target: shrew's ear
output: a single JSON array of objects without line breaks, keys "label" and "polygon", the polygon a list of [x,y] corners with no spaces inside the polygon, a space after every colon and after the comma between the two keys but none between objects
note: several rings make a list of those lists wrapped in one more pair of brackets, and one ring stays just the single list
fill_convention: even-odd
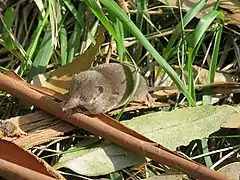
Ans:
[{"label": "shrew's ear", "polygon": [[70,97],[66,103],[62,106],[62,110],[65,111],[69,109],[75,108],[75,107],[79,106],[79,98],[77,97]]}]

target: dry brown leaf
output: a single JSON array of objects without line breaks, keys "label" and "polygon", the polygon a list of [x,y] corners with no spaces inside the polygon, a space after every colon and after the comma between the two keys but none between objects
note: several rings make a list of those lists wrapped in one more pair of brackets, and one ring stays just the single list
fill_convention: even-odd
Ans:
[{"label": "dry brown leaf", "polygon": [[43,160],[39,158],[33,154],[29,152],[10,142],[3,140],[0,139],[0,159],[13,163],[25,168],[29,169],[33,171],[33,174],[29,174],[27,175],[29,179],[33,179],[33,177],[35,173],[34,172],[40,173],[43,175],[45,175],[53,177],[60,180],[64,180],[65,178],[49,165]]},{"label": "dry brown leaf", "polygon": [[130,0],[125,1],[127,0],[118,0],[120,7],[127,13],[129,13],[128,5],[129,7],[128,2]]},{"label": "dry brown leaf", "polygon": [[[240,4],[238,0],[231,0],[227,1],[220,1],[220,6],[225,14],[225,15],[231,19],[239,22],[239,19],[237,14],[240,12]],[[179,0],[167,0],[169,1],[162,0],[158,0],[164,4],[166,4],[167,1],[169,5],[178,7],[180,6],[187,11],[188,11],[195,6],[198,2],[199,1],[193,0],[180,0],[181,4],[179,4]],[[201,11],[201,12],[195,17],[200,18],[205,15],[211,10],[212,10],[217,0],[208,0],[207,3]],[[233,13],[231,15],[229,12],[229,11]],[[224,11],[225,8],[228,11]],[[236,15],[233,14],[237,13],[236,14]]]},{"label": "dry brown leaf", "polygon": [[[196,77],[199,72],[198,82],[197,84],[207,85],[206,84],[207,78],[209,70],[202,68],[201,68],[198,66],[194,65],[193,68],[193,69],[195,76],[194,78],[196,78]],[[220,83],[229,82],[233,82],[233,78],[229,75],[225,73],[216,72],[215,75],[214,79],[214,83]]]}]

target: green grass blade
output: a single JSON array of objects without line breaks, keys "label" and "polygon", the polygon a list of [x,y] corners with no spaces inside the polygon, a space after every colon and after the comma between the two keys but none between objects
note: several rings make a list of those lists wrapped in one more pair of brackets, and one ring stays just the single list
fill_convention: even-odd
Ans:
[{"label": "green grass blade", "polygon": [[67,42],[67,31],[64,24],[64,19],[62,15],[61,6],[62,8],[62,4],[60,1],[58,5],[57,3],[57,19],[59,30],[60,46],[61,60],[61,64],[62,66],[66,64],[67,62],[67,47],[68,49]]},{"label": "green grass blade", "polygon": [[14,20],[15,12],[14,14],[14,9],[11,7],[7,9],[4,15],[3,19],[6,24],[6,27],[3,28],[3,37],[5,44],[6,48],[11,51],[12,50],[16,49],[16,48],[9,33],[7,32],[11,32],[11,28],[13,24]]},{"label": "green grass blade", "polygon": [[49,0],[49,6],[51,7],[50,10],[50,17],[49,15],[50,24],[51,28],[52,38],[51,38],[53,46],[57,46],[57,42],[58,30],[57,17],[56,10],[57,12],[56,8],[56,4],[55,0]]},{"label": "green grass blade", "polygon": [[68,8],[75,18],[81,27],[82,29],[84,26],[82,19],[78,16],[78,10],[76,10],[76,9],[72,3],[70,2],[72,1],[66,0],[62,0],[64,3]]},{"label": "green grass blade", "polygon": [[28,80],[30,80],[35,76],[40,73],[41,73],[45,72],[46,68],[49,63],[49,61],[53,53],[53,49],[54,47],[52,41],[52,33],[50,28],[48,28],[48,29],[45,33],[39,48],[33,63],[33,65],[28,75]]},{"label": "green grass blade", "polygon": [[197,15],[204,6],[206,3],[206,1],[204,0],[200,0],[198,4],[187,12],[187,13],[184,17],[182,21],[183,21],[183,24],[179,23],[176,27],[175,30],[172,35],[165,49],[164,48],[163,56],[165,60],[168,60],[171,55],[173,54],[172,51],[174,45],[177,39],[182,33],[182,28],[183,28]]},{"label": "green grass blade", "polygon": [[[105,27],[111,34],[117,42],[121,48],[125,49],[123,42],[121,41],[113,28],[110,24],[108,20],[99,6],[95,0],[84,0],[84,1],[95,15],[102,23]],[[116,13],[111,13],[114,14]]]},{"label": "green grass blade", "polygon": [[218,11],[214,10],[210,11],[207,15],[200,19],[200,20],[194,31],[190,37],[189,43],[190,42],[194,43],[193,44],[192,47],[195,48],[204,34],[206,32],[210,25],[217,16],[218,15]]},{"label": "green grass blade", "polygon": [[95,35],[97,34],[99,25],[99,20],[95,21],[95,22],[92,28],[91,27],[91,31],[88,32],[87,38],[86,49],[92,44],[95,45],[96,44],[96,40],[94,38]]},{"label": "green grass blade", "polygon": [[[143,32],[144,18],[144,13],[142,12],[147,11],[147,4],[146,0],[138,0],[137,3],[137,10],[136,21],[136,25],[139,29],[139,30]],[[134,60],[138,63],[141,57],[142,51],[142,45],[139,43],[137,43],[134,47],[133,52],[134,56]],[[149,18],[149,16],[146,17]],[[147,13],[146,14],[147,16]]]},{"label": "green grass blade", "polygon": [[[9,35],[11,38],[15,46],[17,47],[18,51],[12,51],[10,52],[20,60],[23,62],[26,62],[31,65],[32,63],[29,58],[28,58],[24,49],[17,39],[15,37],[12,32],[8,29],[6,24],[1,14],[0,12],[0,20],[2,21],[3,27]],[[2,45],[6,48],[7,48],[5,44],[6,43],[2,43]]]},{"label": "green grass blade", "polygon": [[1,72],[5,72],[5,73],[9,71],[10,70],[2,66],[0,66],[0,70]]},{"label": "green grass blade", "polygon": [[[201,145],[203,154],[205,154],[209,153],[208,145],[207,140],[206,138],[205,138],[201,140]],[[210,168],[213,164],[213,163],[210,156],[204,156],[204,160],[207,167]]]},{"label": "green grass blade", "polygon": [[[115,31],[118,36],[119,39],[122,43],[123,45],[124,41],[124,31],[123,27],[124,28],[121,22],[113,15],[112,16],[110,11],[109,14],[109,18],[112,22],[113,27]],[[123,60],[123,56],[125,51],[125,47],[124,49],[117,41],[116,45],[117,43],[117,50],[119,57],[119,58],[122,63]]]},{"label": "green grass blade", "polygon": [[138,72],[136,72],[136,78],[135,82],[136,81],[134,85],[134,88],[132,92],[126,101],[125,100],[124,106],[121,110],[117,117],[115,118],[118,122],[119,121],[124,111],[124,110],[132,99],[135,94],[136,90],[137,91],[140,81],[140,73]]},{"label": "green grass blade", "polygon": [[221,39],[223,28],[224,27],[220,24],[219,24],[216,35],[216,37],[214,45],[213,53],[211,62],[209,70],[208,78],[207,79],[207,83],[213,83],[214,81],[215,74],[216,70],[216,67],[218,59],[220,45]]},{"label": "green grass blade", "polygon": [[50,7],[48,7],[44,17],[42,21],[41,19],[38,24],[38,26],[34,33],[34,38],[32,42],[26,52],[28,57],[30,58],[28,59],[32,59],[32,58],[36,50],[37,46],[39,42],[40,36],[47,21],[49,16],[50,11]]},{"label": "green grass blade", "polygon": [[144,10],[147,10],[147,6],[146,2],[147,4],[146,0],[138,0],[137,3],[137,12],[136,23],[137,27],[141,30],[143,26],[143,19],[144,21],[143,14]]},{"label": "green grass blade", "polygon": [[[187,63],[188,77],[188,90],[191,95],[195,101],[196,103],[196,97],[194,83],[194,79],[192,70],[192,66],[193,52],[193,48],[189,47],[188,50],[188,59]],[[189,102],[189,105],[192,106],[191,102]]]},{"label": "green grass blade", "polygon": [[82,3],[79,3],[78,10],[76,16],[79,18],[77,19],[79,20],[75,22],[75,25],[74,30],[69,40],[68,45],[68,52],[67,63],[71,63],[74,57],[77,50],[79,50],[81,39],[83,29],[79,22],[77,22],[80,21],[83,26],[83,19],[79,17],[83,17],[84,11],[85,9]]},{"label": "green grass blade", "polygon": [[199,49],[201,43],[206,32],[210,25],[216,17],[218,15],[218,11],[214,10],[211,10],[206,16],[202,17],[196,27],[194,32],[188,35],[186,39],[188,43],[188,63],[187,61],[188,67],[188,88],[189,92],[194,99],[196,99],[195,95],[194,80],[194,79],[192,71],[192,65]]},{"label": "green grass blade", "polygon": [[[211,63],[209,68],[207,80],[207,84],[212,83],[214,82],[215,74],[217,67],[218,58],[220,45],[222,34],[223,29],[223,25],[221,24],[220,23],[217,27],[217,30],[214,44],[213,53],[211,60]],[[211,95],[204,95],[203,98],[203,103],[204,105],[209,104],[211,103],[212,97]],[[206,91],[209,91],[209,89],[206,89]]]}]

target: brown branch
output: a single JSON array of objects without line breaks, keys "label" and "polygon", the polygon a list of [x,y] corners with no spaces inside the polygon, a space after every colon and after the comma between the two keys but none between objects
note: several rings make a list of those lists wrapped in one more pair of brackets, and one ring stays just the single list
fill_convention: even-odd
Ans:
[{"label": "brown branch", "polygon": [[3,177],[11,179],[19,179],[21,176],[21,179],[37,179],[34,177],[38,176],[42,178],[43,179],[51,179],[49,178],[43,178],[49,176],[55,178],[59,180],[65,180],[65,178],[53,168],[45,162],[45,161],[24,149],[23,149],[16,145],[7,141],[1,140],[0,138],[0,176]]},{"label": "brown branch", "polygon": [[0,175],[5,178],[10,180],[14,179],[23,180],[33,180],[31,179],[38,180],[56,180],[56,179],[46,175],[40,173],[19,165],[5,160],[0,158]]},{"label": "brown branch", "polygon": [[140,155],[148,157],[159,163],[164,164],[187,174],[194,178],[205,180],[205,179],[212,180],[224,180],[228,178],[219,172],[214,171],[202,165],[184,158],[161,148],[143,136],[138,134],[133,131],[122,125],[117,127],[116,122],[109,125],[111,121],[103,115],[101,115],[98,117],[89,117],[79,113],[72,114],[71,117],[62,111],[58,103],[53,100],[30,88],[22,83],[8,77],[0,72],[0,88],[13,95],[20,99],[32,104],[51,114],[60,118],[78,127],[103,137],[108,140],[124,148],[132,151]]}]

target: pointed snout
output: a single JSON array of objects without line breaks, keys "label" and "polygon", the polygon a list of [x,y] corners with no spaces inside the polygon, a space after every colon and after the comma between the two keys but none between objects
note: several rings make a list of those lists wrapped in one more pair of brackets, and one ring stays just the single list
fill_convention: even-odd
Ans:
[{"label": "pointed snout", "polygon": [[63,111],[64,111],[77,107],[79,104],[78,99],[74,98],[71,98],[61,107]]}]

